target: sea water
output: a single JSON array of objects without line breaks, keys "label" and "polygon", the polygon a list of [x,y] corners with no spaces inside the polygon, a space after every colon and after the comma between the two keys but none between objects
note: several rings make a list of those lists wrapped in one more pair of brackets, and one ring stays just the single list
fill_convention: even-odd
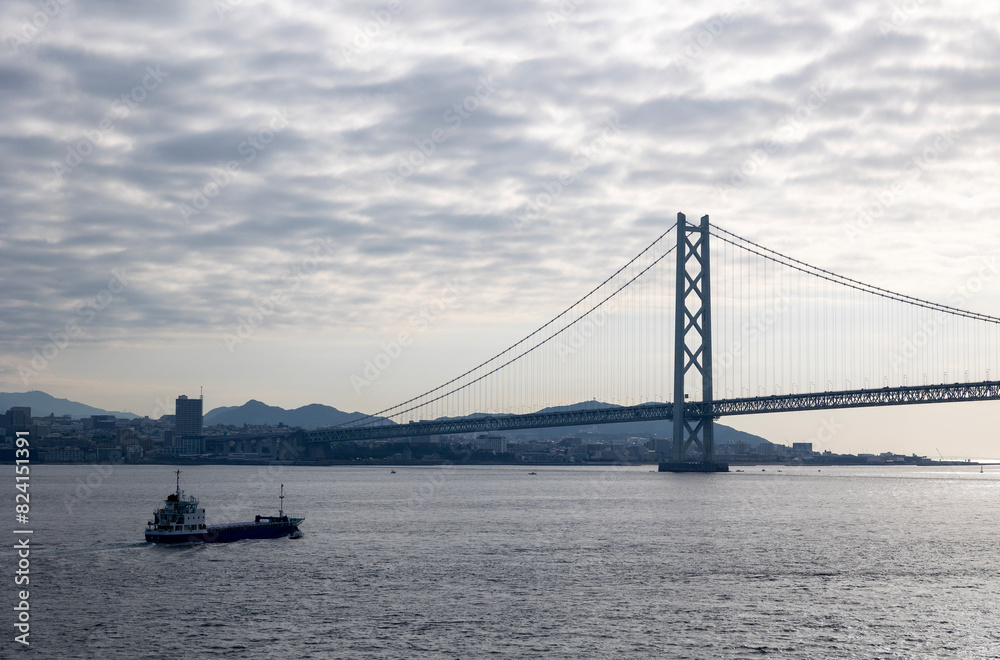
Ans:
[{"label": "sea water", "polygon": [[[176,485],[173,466],[33,466],[31,476],[30,653],[39,658],[477,658],[484,657],[617,658],[885,658],[1000,658],[1000,530],[1000,467],[851,467],[748,467],[726,474],[661,474],[652,466],[567,467],[473,466],[383,467],[183,466],[180,487],[201,500],[210,525],[277,513],[279,484],[285,484],[285,513],[306,518],[301,538],[171,547],[143,543],[144,524]],[[12,542],[1,560],[6,638],[0,642],[0,657],[14,657],[15,556]],[[2,485],[13,528],[13,467]]]}]

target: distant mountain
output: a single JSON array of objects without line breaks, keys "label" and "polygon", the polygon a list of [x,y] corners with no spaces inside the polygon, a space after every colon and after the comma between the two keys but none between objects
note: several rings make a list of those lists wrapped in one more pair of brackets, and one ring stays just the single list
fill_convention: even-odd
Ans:
[{"label": "distant mountain", "polygon": [[203,423],[206,427],[217,424],[241,426],[245,424],[256,425],[276,425],[283,422],[286,426],[311,429],[336,426],[365,416],[359,412],[347,413],[326,405],[312,404],[289,410],[280,407],[268,405],[256,400],[251,400],[241,406],[215,408],[204,415]]},{"label": "distant mountain", "polygon": [[136,418],[135,414],[117,411],[109,411],[61,398],[56,398],[42,391],[31,391],[20,393],[0,393],[0,413],[5,412],[12,407],[19,406],[29,406],[33,417],[41,417],[53,414],[57,416],[70,415],[74,418],[89,417],[93,415],[115,415],[116,417],[129,419]]}]

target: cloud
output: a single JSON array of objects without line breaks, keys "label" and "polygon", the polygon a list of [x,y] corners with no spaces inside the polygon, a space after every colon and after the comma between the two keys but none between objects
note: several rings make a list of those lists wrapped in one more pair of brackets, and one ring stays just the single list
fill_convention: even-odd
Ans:
[{"label": "cloud", "polygon": [[[73,387],[89,371],[131,379],[129,364],[87,347],[174,346],[173,359],[197,369],[206,354],[228,366],[261,357],[249,350],[229,356],[220,339],[277,286],[291,289],[251,340],[274,361],[301,359],[279,347],[287,340],[326,346],[327,357],[287,368],[309,371],[284,405],[302,405],[334,371],[350,372],[358,342],[385,337],[450,277],[464,281],[468,290],[439,327],[461,329],[487,322],[508,339],[562,309],[672,223],[677,211],[710,215],[721,224],[809,261],[864,275],[887,285],[945,294],[935,275],[900,276],[938,248],[929,243],[884,240],[901,231],[912,237],[954,222],[986,252],[1000,251],[992,227],[997,208],[998,83],[996,9],[922,7],[884,36],[878,22],[893,9],[856,3],[801,7],[791,2],[733,3],[729,13],[679,4],[585,2],[566,14],[553,2],[516,2],[482,6],[459,2],[403,1],[387,21],[384,3],[361,7],[299,2],[232,3],[222,14],[206,3],[120,3],[72,0],[14,52],[8,45],[0,61],[0,275],[6,295],[0,340],[6,388],[18,389],[17,367],[121,267],[134,279],[85,330],[83,339],[31,386]],[[955,130],[955,142],[858,242],[850,240],[846,229],[939,131]],[[384,378],[353,408],[377,407],[422,385],[409,381],[392,390]],[[769,140],[781,146],[743,184],[718,191]],[[17,34],[36,5],[19,1],[0,9],[4,34]],[[519,232],[511,218],[552,196]],[[470,364],[500,345],[461,353],[452,362]],[[255,384],[234,382],[223,370],[213,375],[228,392]],[[548,192],[565,171],[573,177],[555,196]],[[318,243],[333,246],[304,271]],[[817,89],[826,90],[824,101],[804,112]],[[600,139],[612,117],[622,130]],[[690,43],[701,49],[681,62]]]}]

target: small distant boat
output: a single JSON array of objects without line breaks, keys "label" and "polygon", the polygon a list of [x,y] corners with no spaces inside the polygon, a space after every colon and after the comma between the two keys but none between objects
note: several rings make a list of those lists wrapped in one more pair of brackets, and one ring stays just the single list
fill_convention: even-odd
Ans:
[{"label": "small distant boat", "polygon": [[178,471],[176,492],[168,496],[163,507],[155,510],[153,520],[149,521],[144,535],[147,542],[166,544],[201,542],[206,543],[229,542],[247,539],[279,538],[299,533],[298,526],[305,518],[291,518],[283,513],[283,483],[280,492],[279,516],[255,516],[255,521],[208,526],[205,522],[205,508],[198,508],[198,499],[184,494],[179,487],[179,469]]},{"label": "small distant boat", "polygon": [[396,471],[395,470],[391,470],[390,474],[396,474]]},{"label": "small distant boat", "polygon": [[537,475],[537,472],[532,471],[532,472],[527,473],[530,475]]}]

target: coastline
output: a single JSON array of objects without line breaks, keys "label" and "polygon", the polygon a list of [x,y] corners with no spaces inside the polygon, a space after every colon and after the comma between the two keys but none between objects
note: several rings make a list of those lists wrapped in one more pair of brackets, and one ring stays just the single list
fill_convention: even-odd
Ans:
[{"label": "coastline", "polygon": [[[648,466],[657,467],[656,462],[609,461],[587,461],[573,462],[557,461],[543,462],[465,460],[461,461],[437,460],[395,460],[391,461],[361,460],[354,461],[326,459],[285,461],[267,460],[237,460],[203,458],[181,459],[172,457],[164,460],[147,460],[139,462],[109,461],[77,462],[54,462],[32,461],[36,465],[112,465],[153,466],[168,465],[172,466],[199,465],[261,466],[268,465],[299,466],[418,467],[453,466],[458,465],[538,467]],[[757,466],[792,467],[827,467],[844,466],[901,467],[990,466],[1000,464],[969,460],[926,460],[914,462],[870,462],[861,458],[844,456],[844,460],[771,461],[751,460],[745,461],[729,459],[725,460],[730,466],[751,467]],[[0,464],[14,465],[14,460],[1,460]]]}]

